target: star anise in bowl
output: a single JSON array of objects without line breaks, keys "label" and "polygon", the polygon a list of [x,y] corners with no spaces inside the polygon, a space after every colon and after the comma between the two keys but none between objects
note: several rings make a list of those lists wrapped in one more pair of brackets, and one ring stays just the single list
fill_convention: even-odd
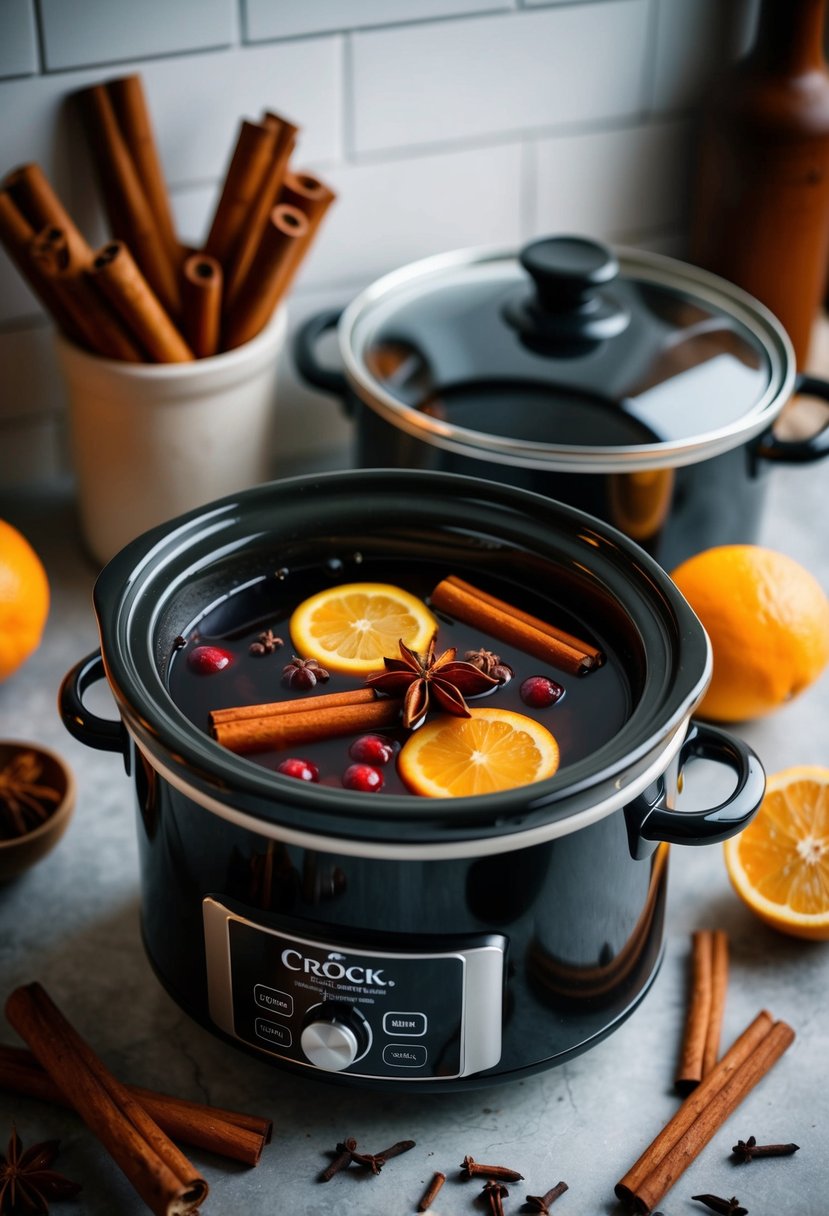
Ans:
[{"label": "star anise in bowl", "polygon": [[465,697],[482,693],[496,686],[498,681],[470,663],[456,659],[456,647],[450,647],[436,657],[436,637],[433,636],[425,653],[412,650],[400,638],[399,644],[400,658],[384,657],[385,671],[367,677],[367,686],[393,697],[403,697],[403,726],[409,730],[425,715],[433,700],[443,711],[462,717],[470,717]]},{"label": "star anise in bowl", "polygon": [[39,744],[0,740],[0,882],[14,878],[47,853],[59,840],[66,828],[74,808],[75,784],[72,772],[57,754]]},{"label": "star anise in bowl", "polygon": [[5,1156],[0,1152],[0,1213],[48,1213],[48,1202],[74,1198],[81,1189],[81,1184],[71,1181],[50,1168],[58,1153],[59,1140],[44,1141],[24,1150],[18,1132],[13,1128]]}]

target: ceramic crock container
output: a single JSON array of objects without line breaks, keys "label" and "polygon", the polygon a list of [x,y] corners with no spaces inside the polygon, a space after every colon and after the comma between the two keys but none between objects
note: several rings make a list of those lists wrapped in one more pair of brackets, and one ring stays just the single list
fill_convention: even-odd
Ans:
[{"label": "ceramic crock container", "polygon": [[[392,466],[450,471],[506,482],[570,503],[620,527],[670,570],[692,553],[720,544],[756,541],[770,470],[775,463],[812,461],[829,453],[829,425],[810,438],[785,441],[772,428],[794,392],[829,397],[829,383],[797,376],[792,346],[782,326],[758,301],[726,281],[685,263],[641,250],[612,250],[581,237],[555,237],[534,242],[522,250],[462,250],[439,255],[401,268],[370,285],[344,310],[327,311],[311,318],[297,333],[293,355],[305,381],[340,398],[354,418],[355,462],[365,467]],[[323,363],[317,346],[325,331],[336,330],[342,372]]]},{"label": "ceramic crock container", "polygon": [[[140,853],[143,937],[160,981],[191,1016],[263,1062],[356,1086],[444,1090],[511,1079],[558,1063],[596,1043],[630,1014],[648,990],[661,960],[669,841],[692,845],[722,840],[747,824],[761,802],[765,778],[755,755],[734,737],[691,719],[710,677],[710,647],[702,627],[664,571],[624,535],[575,509],[514,488],[446,474],[380,470],[297,478],[259,487],[163,525],[127,546],[99,575],[94,597],[102,650],[77,663],[61,685],[60,704],[66,726],[81,742],[121,754],[134,786]],[[360,793],[293,780],[222,748],[184,716],[167,689],[176,643],[211,611],[235,629],[235,607],[253,583],[271,580],[274,594],[292,604],[292,576],[313,568],[323,581],[377,580],[400,555],[475,580],[495,579],[549,618],[575,618],[616,663],[626,698],[622,727],[593,751],[536,784],[494,794],[455,799]],[[703,755],[733,774],[733,793],[719,805],[689,812],[675,807],[679,775],[689,759]],[[104,720],[83,705],[87,687],[106,677],[121,718]]]}]

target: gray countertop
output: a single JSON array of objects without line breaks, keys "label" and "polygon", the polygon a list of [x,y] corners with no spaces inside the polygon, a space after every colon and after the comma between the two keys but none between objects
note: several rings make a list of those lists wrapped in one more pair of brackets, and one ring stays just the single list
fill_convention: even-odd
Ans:
[{"label": "gray countertop", "polygon": [[[753,1216],[826,1216],[829,1200],[829,945],[783,937],[756,921],[732,893],[719,847],[672,849],[665,962],[644,1003],[618,1031],[583,1055],[552,1071],[500,1087],[432,1095],[361,1092],[283,1074],[215,1039],[178,1009],[151,972],[138,935],[138,868],[130,782],[116,756],[87,749],[66,734],[56,712],[56,691],[67,668],[97,645],[90,595],[95,573],[79,543],[69,486],[51,492],[0,497],[0,516],[21,526],[43,556],[54,594],[43,645],[15,677],[0,686],[0,737],[36,740],[57,749],[76,772],[78,807],[68,833],[54,852],[20,880],[0,888],[0,993],[38,978],[121,1080],[273,1117],[276,1132],[257,1169],[247,1170],[191,1150],[212,1189],[204,1213],[352,1213],[356,1216],[411,1212],[435,1169],[449,1178],[435,1206],[440,1214],[484,1210],[472,1202],[479,1187],[460,1181],[458,1166],[464,1155],[505,1162],[525,1174],[504,1207],[517,1212],[528,1190],[537,1194],[564,1178],[571,1188],[555,1207],[556,1214],[617,1213],[612,1187],[677,1107],[672,1079],[683,1019],[690,932],[699,927],[727,929],[733,959],[722,1040],[728,1044],[763,1006],[793,1024],[797,1041],[717,1135],[660,1206],[667,1216],[704,1211],[690,1197],[700,1192],[737,1195]],[[57,1205],[56,1211],[127,1216],[147,1209],[75,1114],[0,1092],[0,1142],[14,1121],[24,1142],[60,1136],[59,1169],[85,1184],[78,1204]],[[829,586],[825,465],[774,470],[762,541],[797,558]],[[769,774],[798,763],[829,764],[829,673],[797,700],[766,720],[744,725],[739,732],[757,750]],[[418,1145],[375,1177],[351,1170],[323,1187],[315,1180],[337,1141],[348,1134],[375,1150],[403,1137]],[[802,1148],[795,1157],[737,1167],[728,1159],[731,1144],[752,1134],[765,1141],[796,1141]],[[18,1042],[3,1022],[0,1042]]]}]

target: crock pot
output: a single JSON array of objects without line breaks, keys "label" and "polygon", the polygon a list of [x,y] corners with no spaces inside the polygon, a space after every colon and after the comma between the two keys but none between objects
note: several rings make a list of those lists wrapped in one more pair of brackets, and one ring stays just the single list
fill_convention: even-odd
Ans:
[{"label": "crock pot", "polygon": [[[306,382],[339,397],[355,421],[355,463],[366,467],[395,466],[458,472],[517,485],[575,505],[621,528],[670,570],[689,555],[713,545],[756,541],[769,470],[775,462],[808,462],[829,453],[829,425],[809,439],[783,440],[772,426],[794,392],[829,398],[827,382],[797,376],[792,346],[782,326],[758,301],[725,280],[679,261],[640,250],[615,250],[581,237],[555,237],[534,242],[520,251],[462,250],[431,257],[399,269],[373,283],[343,311],[326,311],[311,318],[297,333],[293,356]],[[334,370],[321,361],[319,339],[335,328],[343,370]]]},{"label": "crock pot", "polygon": [[[596,1043],[627,1017],[647,992],[661,960],[669,842],[701,844],[725,839],[748,823],[764,793],[764,773],[755,755],[737,738],[691,719],[710,677],[710,647],[702,626],[665,572],[628,538],[578,510],[512,487],[447,474],[391,470],[353,471],[274,482],[185,515],[133,541],[102,570],[93,592],[102,648],[70,670],[60,690],[64,724],[82,743],[122,754],[136,793],[145,949],[163,985],[192,1017],[264,1062],[358,1086],[441,1090],[508,1080],[558,1063]],[[621,665],[629,702],[623,724],[611,739],[543,781],[509,791],[457,799],[362,793],[299,782],[223,749],[184,716],[168,692],[168,670],[179,639],[219,603],[228,609],[254,580],[276,579],[290,602],[292,575],[309,567],[372,580],[393,554],[424,554],[465,576],[533,589],[552,613],[566,607]],[[692,811],[675,809],[678,780],[688,759],[703,756],[725,769],[734,790],[720,805]],[[121,717],[105,720],[84,706],[86,689],[106,677]]]}]

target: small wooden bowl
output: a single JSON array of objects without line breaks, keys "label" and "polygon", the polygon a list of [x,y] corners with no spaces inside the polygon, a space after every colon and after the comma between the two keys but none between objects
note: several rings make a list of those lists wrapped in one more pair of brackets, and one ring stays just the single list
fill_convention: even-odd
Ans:
[{"label": "small wooden bowl", "polygon": [[42,858],[57,844],[67,827],[74,809],[76,792],[74,775],[69,767],[58,755],[42,745],[17,740],[9,741],[0,740],[0,773],[18,754],[33,752],[42,766],[36,784],[56,790],[59,797],[56,802],[47,804],[48,818],[25,834],[11,837],[0,837],[0,882],[8,881],[18,876]]}]

